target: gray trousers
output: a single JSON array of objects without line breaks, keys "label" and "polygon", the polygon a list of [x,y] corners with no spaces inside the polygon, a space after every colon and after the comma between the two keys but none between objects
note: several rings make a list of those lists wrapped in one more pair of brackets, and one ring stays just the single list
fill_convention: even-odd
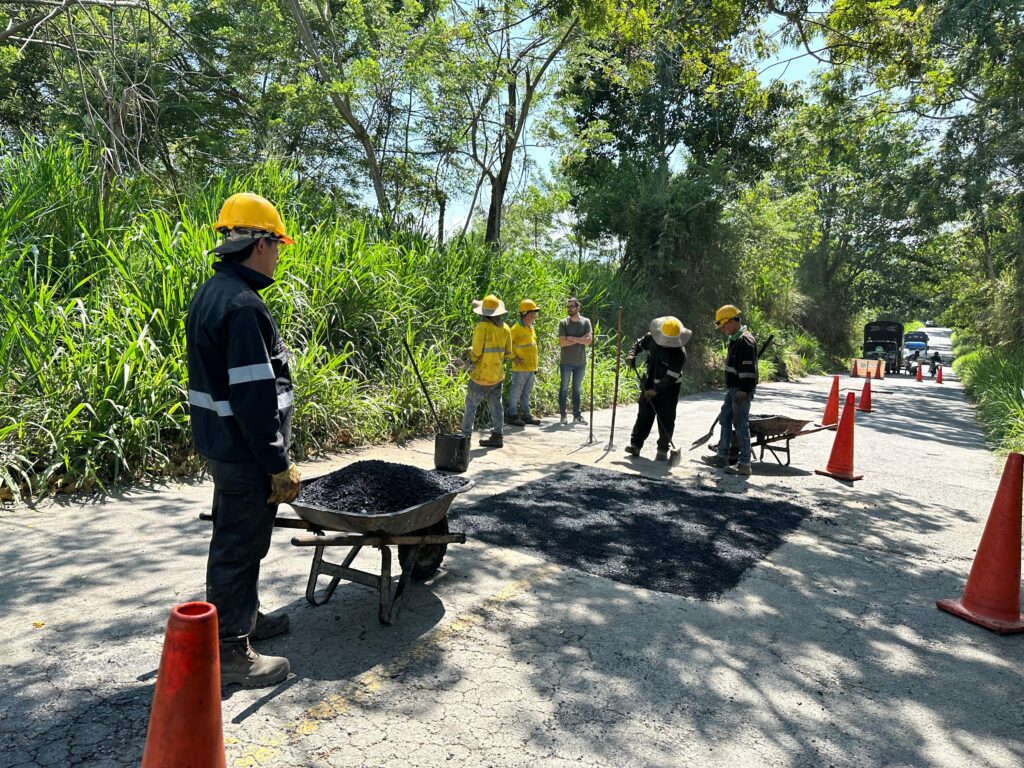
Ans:
[{"label": "gray trousers", "polygon": [[487,401],[491,422],[491,434],[502,434],[504,418],[502,400],[502,382],[488,386],[483,386],[470,379],[468,384],[465,408],[461,425],[461,433],[470,437],[473,433],[477,410],[482,402]]},{"label": "gray trousers", "polygon": [[217,608],[220,639],[225,641],[247,637],[254,628],[259,607],[258,586],[261,561],[269,551],[277,506],[265,503],[271,492],[270,476],[256,463],[230,463],[208,460],[209,468],[215,485],[212,512],[214,519],[207,566],[206,599]]}]

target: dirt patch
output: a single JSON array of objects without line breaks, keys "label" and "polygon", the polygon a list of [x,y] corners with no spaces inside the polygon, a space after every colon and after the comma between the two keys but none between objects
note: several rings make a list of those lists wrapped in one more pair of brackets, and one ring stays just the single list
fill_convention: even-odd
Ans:
[{"label": "dirt patch", "polygon": [[716,598],[739,583],[745,572],[779,546],[786,535],[796,529],[811,510],[792,503],[686,488],[677,483],[576,465],[470,505],[453,507],[450,514],[454,528],[490,544],[523,550],[560,564],[632,585],[706,600]]},{"label": "dirt patch", "polygon": [[299,503],[351,514],[381,514],[395,512],[429,501],[463,487],[468,482],[466,478],[390,462],[371,460],[355,462],[341,469],[306,482],[297,500]]}]

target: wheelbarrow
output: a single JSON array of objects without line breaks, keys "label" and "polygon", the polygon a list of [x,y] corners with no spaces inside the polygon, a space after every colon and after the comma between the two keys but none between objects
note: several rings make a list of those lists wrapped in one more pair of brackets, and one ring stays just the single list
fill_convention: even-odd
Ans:
[{"label": "wheelbarrow", "polygon": [[[311,533],[292,537],[291,542],[296,547],[314,547],[314,553],[306,590],[306,600],[316,607],[330,600],[341,579],[375,588],[379,596],[378,620],[389,626],[396,618],[410,580],[425,581],[437,572],[445,556],[448,544],[465,543],[465,533],[449,531],[447,513],[454,498],[474,485],[469,478],[461,487],[425,502],[396,512],[376,514],[358,514],[324,508],[296,500],[290,504],[301,519],[291,519],[289,527],[304,527]],[[363,547],[376,547],[381,553],[381,571],[379,575],[350,567]],[[350,547],[341,563],[330,562],[323,557],[328,547]],[[397,546],[401,575],[397,580],[393,579],[391,546]],[[316,596],[320,576],[331,577],[321,596]]]},{"label": "wheelbarrow", "polygon": [[[425,502],[398,511],[378,514],[360,514],[325,508],[296,500],[289,504],[300,518],[278,515],[274,523],[275,527],[303,530],[308,533],[292,537],[291,542],[296,547],[314,547],[314,552],[305,594],[307,601],[314,606],[321,606],[330,600],[342,579],[370,587],[379,593],[378,618],[383,625],[391,625],[398,615],[409,581],[426,581],[440,568],[449,544],[466,542],[465,533],[449,531],[447,512],[455,496],[473,487],[473,481],[467,478],[464,485]],[[380,575],[351,567],[363,547],[377,547],[381,556]],[[325,559],[325,550],[334,547],[350,547],[340,564]],[[397,546],[401,575],[396,580],[392,571],[392,546]],[[321,575],[331,578],[319,597],[317,589]],[[212,515],[200,514],[202,520],[212,520]]]},{"label": "wheelbarrow", "polygon": [[[760,448],[758,460],[762,461],[767,449],[780,465],[789,466],[791,461],[790,443],[793,439],[832,428],[827,426],[804,429],[810,421],[778,415],[750,415],[748,420],[751,438],[751,448]],[[739,451],[737,435],[734,428],[730,447],[729,464],[735,464],[738,460]],[[717,418],[710,432],[691,446],[691,450],[709,439],[718,421]],[[717,451],[717,444],[709,445],[709,450]],[[785,456],[785,464],[781,460],[780,456]]]}]

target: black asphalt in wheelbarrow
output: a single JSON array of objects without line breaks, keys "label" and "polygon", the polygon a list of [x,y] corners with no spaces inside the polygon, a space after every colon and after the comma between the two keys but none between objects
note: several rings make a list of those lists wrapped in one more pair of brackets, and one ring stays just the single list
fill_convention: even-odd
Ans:
[{"label": "black asphalt in wheelbarrow", "polygon": [[715,599],[738,584],[747,570],[772,553],[812,510],[786,501],[774,501],[685,487],[677,483],[572,464],[545,477],[452,511],[450,516],[468,536],[486,543],[525,551],[556,563],[627,584],[704,600]]}]

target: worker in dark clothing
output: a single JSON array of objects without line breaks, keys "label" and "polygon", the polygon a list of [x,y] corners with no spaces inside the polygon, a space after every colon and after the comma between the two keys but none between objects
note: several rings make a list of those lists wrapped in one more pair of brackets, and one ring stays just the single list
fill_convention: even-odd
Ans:
[{"label": "worker in dark clothing", "polygon": [[[713,467],[725,467],[728,473],[746,476],[751,475],[751,447],[749,425],[750,407],[758,381],[757,341],[742,322],[741,310],[733,305],[724,305],[716,311],[715,322],[718,330],[729,339],[725,368],[726,393],[720,415],[721,432],[715,455],[701,457],[701,461]],[[734,429],[739,443],[739,459],[735,467],[727,465]]]},{"label": "worker in dark clothing", "polygon": [[938,351],[936,349],[932,355],[930,359],[930,367],[929,369],[931,378],[935,378],[938,367],[941,365],[941,357]]},{"label": "worker in dark clothing", "polygon": [[276,209],[268,200],[253,194],[243,193],[230,196],[221,209],[215,228],[225,239],[214,251],[222,259],[213,265],[214,273],[199,289],[190,306],[186,322],[190,418],[197,451],[206,458],[214,484],[213,529],[208,558],[206,597],[217,609],[220,639],[220,662],[222,685],[237,683],[247,687],[271,686],[283,680],[290,670],[287,658],[260,655],[251,647],[250,639],[262,639],[288,631],[288,615],[266,616],[259,612],[258,584],[261,559],[268,553],[278,504],[292,501],[300,491],[300,474],[289,458],[293,391],[288,362],[289,354],[259,291],[273,284],[280,244],[293,244]]},{"label": "worker in dark clothing", "polygon": [[665,316],[651,320],[649,332],[634,343],[626,358],[626,366],[635,370],[638,358],[642,353],[646,353],[646,372],[642,380],[643,391],[640,398],[638,415],[632,431],[630,445],[625,449],[628,454],[638,457],[655,421],[658,426],[658,435],[656,460],[667,461],[673,434],[680,387],[681,372],[686,359],[685,345],[693,333],[675,317]]}]

